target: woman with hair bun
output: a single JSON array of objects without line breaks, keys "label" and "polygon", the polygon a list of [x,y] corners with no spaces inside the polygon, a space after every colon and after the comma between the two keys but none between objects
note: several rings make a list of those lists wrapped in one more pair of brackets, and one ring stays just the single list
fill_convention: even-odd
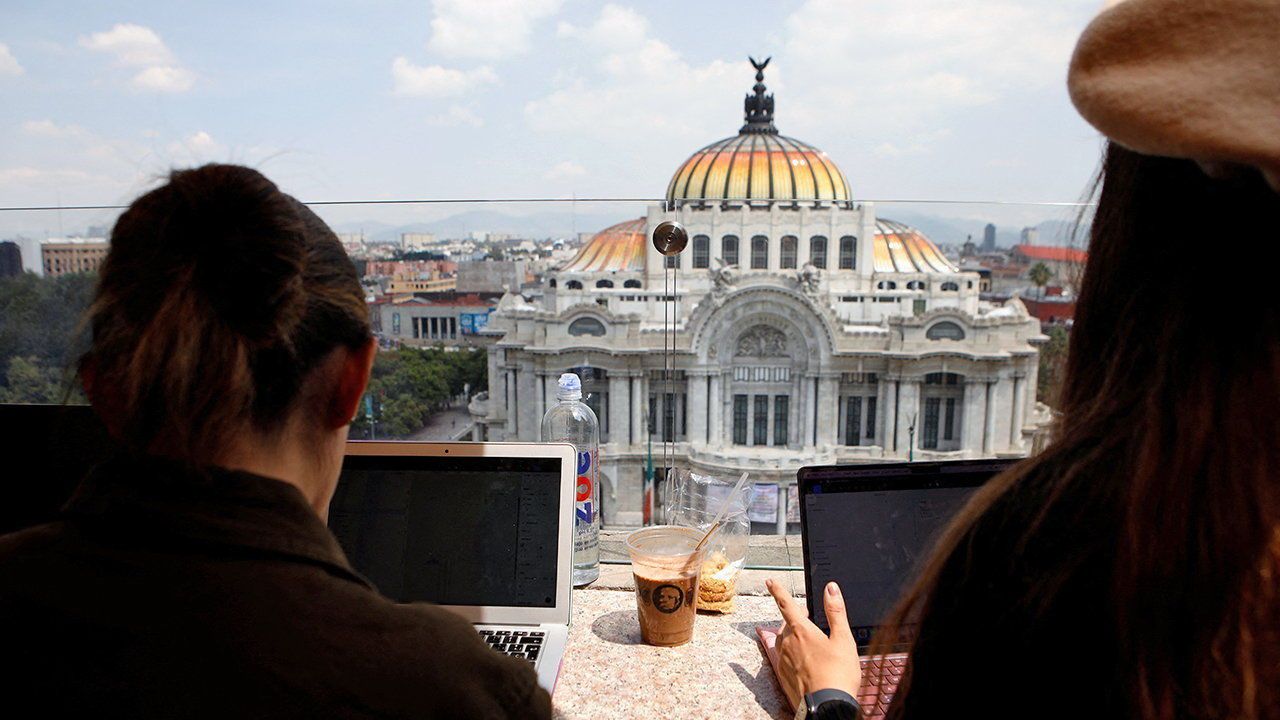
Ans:
[{"label": "woman with hair bun", "polygon": [[166,184],[138,198],[117,221],[89,316],[93,341],[79,368],[90,402],[124,452],[86,478],[57,521],[0,538],[0,632],[8,658],[6,704],[61,715],[80,710],[126,717],[550,717],[550,699],[526,664],[488,650],[470,624],[432,605],[395,605],[353,571],[324,523],[341,467],[348,426],[364,393],[376,348],[359,279],[336,236],[315,214],[254,170],[229,164],[172,172]]}]

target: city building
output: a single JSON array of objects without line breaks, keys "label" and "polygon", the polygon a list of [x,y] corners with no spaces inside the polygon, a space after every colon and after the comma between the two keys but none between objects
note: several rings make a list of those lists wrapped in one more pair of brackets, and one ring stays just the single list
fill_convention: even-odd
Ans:
[{"label": "city building", "polygon": [[997,230],[994,224],[988,223],[984,229],[984,237],[981,246],[981,252],[986,253],[993,253],[996,249],[996,242]]},{"label": "city building", "polygon": [[1010,265],[1018,269],[1020,280],[1029,281],[1030,268],[1042,263],[1047,266],[1052,275],[1051,280],[1052,284],[1078,289],[1079,281],[1082,276],[1088,253],[1076,248],[1019,244],[1010,251]]},{"label": "city building", "polygon": [[70,274],[96,272],[107,255],[109,244],[105,238],[81,238],[49,239],[40,244],[44,277],[54,277]]},{"label": "city building", "polygon": [[[855,201],[842,169],[820,149],[780,134],[774,123],[774,97],[766,93],[761,63],[739,134],[705,146],[676,167],[663,202],[593,235],[572,260],[547,274],[537,303],[513,291],[504,295],[484,331],[497,341],[489,349],[489,389],[470,403],[479,439],[537,440],[541,416],[555,399],[556,380],[563,371],[577,372],[601,423],[603,512],[607,523],[636,524],[644,517],[645,471],[669,450],[674,465],[732,478],[745,471],[779,503],[773,515],[780,533],[795,511],[795,469],[806,464],[1025,455],[1049,414],[1035,399],[1041,326],[1015,298],[998,308],[980,300],[981,275],[956,268],[921,231],[877,215],[873,204]],[[689,246],[674,259],[661,256],[650,241],[655,226],[671,219],[688,229]],[[674,368],[664,369],[669,342]]]},{"label": "city building", "polygon": [[442,345],[450,347],[466,347],[489,344],[493,338],[482,333],[488,325],[490,316],[499,301],[499,293],[472,293],[442,292],[416,295],[400,298],[383,298],[375,301],[375,332],[388,344],[424,347]]},{"label": "city building", "polygon": [[506,261],[486,260],[477,262],[466,262],[458,264],[457,289],[459,293],[482,292],[492,292],[501,293],[509,289],[518,291],[529,278],[527,276],[526,263],[522,261]]},{"label": "city building", "polygon": [[403,251],[410,252],[423,250],[428,248],[436,243],[436,236],[432,233],[418,232],[400,233],[400,247]]},{"label": "city building", "polygon": [[1020,233],[1020,244],[1025,245],[1035,245],[1038,243],[1039,235],[1039,230],[1035,227],[1023,227]]},{"label": "city building", "polygon": [[8,241],[0,242],[0,278],[12,277],[20,275],[24,272],[22,260],[22,254],[19,246],[16,242]]}]

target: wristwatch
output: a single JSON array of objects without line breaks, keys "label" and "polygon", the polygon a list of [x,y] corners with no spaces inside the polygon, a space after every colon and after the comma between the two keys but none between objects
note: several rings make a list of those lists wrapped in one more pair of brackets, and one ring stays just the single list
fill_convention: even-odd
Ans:
[{"label": "wristwatch", "polygon": [[827,717],[844,718],[859,718],[862,710],[853,696],[844,691],[836,689],[823,689],[804,695],[802,701],[796,709],[795,720],[820,720]]}]

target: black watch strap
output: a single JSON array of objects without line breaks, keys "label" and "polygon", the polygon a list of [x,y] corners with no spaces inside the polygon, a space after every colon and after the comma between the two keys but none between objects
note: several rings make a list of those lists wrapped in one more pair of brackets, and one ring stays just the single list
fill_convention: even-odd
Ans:
[{"label": "black watch strap", "polygon": [[845,691],[830,688],[818,690],[805,695],[804,699],[808,712],[807,717],[821,720],[830,719],[859,718],[861,709],[854,697]]}]

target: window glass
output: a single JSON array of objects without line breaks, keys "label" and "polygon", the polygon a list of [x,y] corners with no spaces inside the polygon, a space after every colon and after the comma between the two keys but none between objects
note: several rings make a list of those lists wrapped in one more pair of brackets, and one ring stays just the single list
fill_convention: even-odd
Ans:
[{"label": "window glass", "polygon": [[840,269],[853,270],[856,266],[856,238],[849,236],[845,236],[840,239],[839,254],[839,265]]},{"label": "window glass", "polygon": [[739,237],[732,235],[727,235],[722,238],[721,255],[723,262],[727,265],[735,266],[739,264]]},{"label": "window glass", "polygon": [[795,236],[789,235],[781,238],[780,263],[780,267],[784,269],[795,269],[797,266],[797,254],[798,240]]},{"label": "window glass", "polygon": [[819,269],[827,269],[827,238],[820,236],[815,236],[810,239],[810,264]]},{"label": "window glass", "polygon": [[768,266],[768,237],[758,235],[753,237],[751,241],[751,269],[766,269]]},{"label": "window glass", "polygon": [[705,235],[695,235],[693,239],[693,255],[692,259],[694,269],[700,269],[708,268],[710,263],[710,238]]}]

